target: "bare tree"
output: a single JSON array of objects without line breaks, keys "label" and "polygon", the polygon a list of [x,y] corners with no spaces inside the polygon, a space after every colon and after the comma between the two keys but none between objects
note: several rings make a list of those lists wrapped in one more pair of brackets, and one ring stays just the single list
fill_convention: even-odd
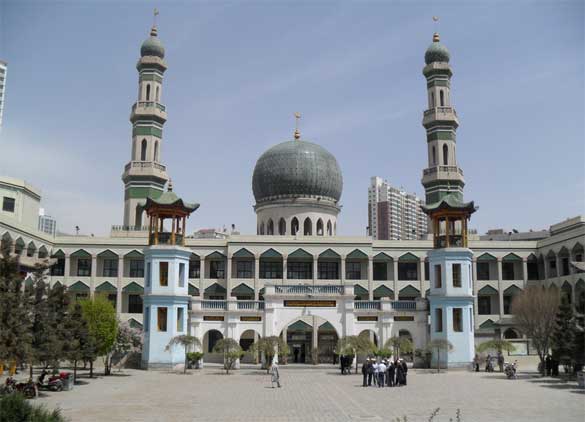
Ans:
[{"label": "bare tree", "polygon": [[451,342],[445,339],[436,339],[429,342],[426,348],[432,352],[436,352],[437,360],[437,368],[439,373],[441,364],[440,355],[441,351],[450,352],[454,347]]},{"label": "bare tree", "polygon": [[556,323],[556,317],[560,302],[560,298],[558,294],[537,286],[530,286],[521,294],[516,296],[512,303],[512,312],[515,316],[516,322],[523,333],[530,338],[539,356],[541,364],[541,374],[544,375],[545,365],[545,357],[551,347]]},{"label": "bare tree", "polygon": [[199,338],[194,336],[188,335],[180,335],[172,338],[165,348],[166,351],[169,351],[176,346],[179,346],[185,349],[185,356],[184,373],[186,373],[188,362],[187,351],[188,353],[189,348],[194,347],[201,347],[201,342]]}]

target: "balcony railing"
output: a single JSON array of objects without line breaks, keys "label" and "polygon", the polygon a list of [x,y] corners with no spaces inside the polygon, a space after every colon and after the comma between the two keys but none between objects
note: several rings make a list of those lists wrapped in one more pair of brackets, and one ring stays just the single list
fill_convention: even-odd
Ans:
[{"label": "balcony railing", "polygon": [[227,308],[227,301],[225,300],[202,300],[201,305],[202,309],[222,310],[226,310]]},{"label": "balcony railing", "polygon": [[343,294],[343,286],[333,285],[283,285],[281,286],[275,286],[275,293],[280,294],[302,295],[309,294],[317,295],[321,294],[330,295],[339,295]]},{"label": "balcony railing", "polygon": [[443,114],[447,113],[451,113],[457,116],[455,109],[453,107],[441,106],[439,107],[435,107],[424,111],[424,115],[425,117],[431,114],[436,113],[443,113]]},{"label": "balcony railing", "polygon": [[264,310],[264,301],[237,301],[237,309],[240,310]]},{"label": "balcony railing", "polygon": [[183,234],[175,234],[174,244],[172,241],[172,233],[168,232],[160,232],[156,234],[156,243],[155,240],[155,233],[150,233],[150,245],[156,244],[161,245],[170,245],[172,244],[177,245],[181,245],[183,242]]},{"label": "balcony railing", "polygon": [[138,102],[131,107],[134,112],[137,107],[144,108],[150,108],[154,107],[163,112],[165,112],[167,108],[163,105],[157,102],[145,101],[140,101]]},{"label": "balcony railing", "polygon": [[416,310],[416,301],[393,301],[392,304],[392,309],[400,311],[405,310]]},{"label": "balcony railing", "polygon": [[426,175],[433,174],[439,172],[452,172],[457,173],[463,176],[463,171],[459,168],[456,166],[434,166],[436,167],[431,167],[423,170],[423,174]]},{"label": "balcony railing", "polygon": [[381,308],[381,302],[379,301],[355,301],[354,303],[354,307],[355,309],[368,310],[380,310]]},{"label": "balcony railing", "polygon": [[112,225],[111,230],[114,231],[134,231],[138,232],[143,231],[148,231],[150,227],[146,226],[134,226],[116,225]]},{"label": "balcony railing", "polygon": [[125,167],[125,171],[131,170],[129,169],[132,168],[137,168],[144,169],[153,168],[162,171],[166,171],[166,166],[163,165],[155,162],[145,161],[132,161],[128,163],[127,163]]}]

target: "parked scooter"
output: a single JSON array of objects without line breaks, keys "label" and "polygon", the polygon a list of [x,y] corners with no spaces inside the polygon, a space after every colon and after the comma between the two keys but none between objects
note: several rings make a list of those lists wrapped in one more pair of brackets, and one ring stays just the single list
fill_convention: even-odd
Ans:
[{"label": "parked scooter", "polygon": [[494,369],[492,360],[493,359],[488,356],[487,361],[486,359],[486,364],[485,371],[488,372],[494,372]]},{"label": "parked scooter", "polygon": [[18,382],[12,377],[7,377],[4,387],[4,392],[8,394],[16,392],[23,394],[25,398],[29,399],[36,398],[38,391],[35,383],[30,379],[24,382]]},{"label": "parked scooter", "polygon": [[51,376],[47,379],[48,372],[44,368],[37,380],[36,386],[40,390],[57,391],[63,391],[63,383],[61,379],[60,375]]},{"label": "parked scooter", "polygon": [[504,371],[508,379],[516,379],[517,377],[516,373],[517,371],[517,362],[516,360],[513,364],[507,363],[505,363],[505,366]]}]

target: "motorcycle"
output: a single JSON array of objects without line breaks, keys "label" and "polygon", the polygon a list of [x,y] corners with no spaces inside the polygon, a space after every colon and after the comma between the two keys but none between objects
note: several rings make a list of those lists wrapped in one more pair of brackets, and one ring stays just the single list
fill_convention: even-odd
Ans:
[{"label": "motorcycle", "polygon": [[24,398],[31,399],[36,397],[38,393],[37,388],[35,383],[30,379],[24,382],[18,382],[12,377],[7,377],[4,388],[5,393],[9,394],[17,392],[23,394]]},{"label": "motorcycle", "polygon": [[37,380],[36,387],[37,385],[38,390],[61,391],[63,390],[63,382],[60,375],[51,376],[45,381],[48,374],[47,370],[43,370],[39,376]]},{"label": "motorcycle", "polygon": [[493,366],[492,359],[488,359],[486,362],[486,365],[485,372],[494,372],[494,368]]},{"label": "motorcycle", "polygon": [[504,371],[508,379],[515,379],[517,378],[516,374],[517,370],[517,364],[515,361],[513,364],[507,363],[505,363],[505,366]]}]

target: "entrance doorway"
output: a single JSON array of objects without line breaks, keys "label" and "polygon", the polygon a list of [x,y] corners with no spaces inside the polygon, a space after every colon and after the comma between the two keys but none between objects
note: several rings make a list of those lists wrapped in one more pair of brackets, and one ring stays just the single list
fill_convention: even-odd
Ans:
[{"label": "entrance doorway", "polygon": [[318,326],[318,330],[315,337],[312,325],[300,320],[287,327],[286,334],[286,341],[289,347],[289,354],[287,360],[290,363],[314,363],[312,359],[316,359],[318,363],[327,363],[336,364],[338,360],[335,351],[338,340],[338,335],[335,329],[330,323],[326,321]]}]

